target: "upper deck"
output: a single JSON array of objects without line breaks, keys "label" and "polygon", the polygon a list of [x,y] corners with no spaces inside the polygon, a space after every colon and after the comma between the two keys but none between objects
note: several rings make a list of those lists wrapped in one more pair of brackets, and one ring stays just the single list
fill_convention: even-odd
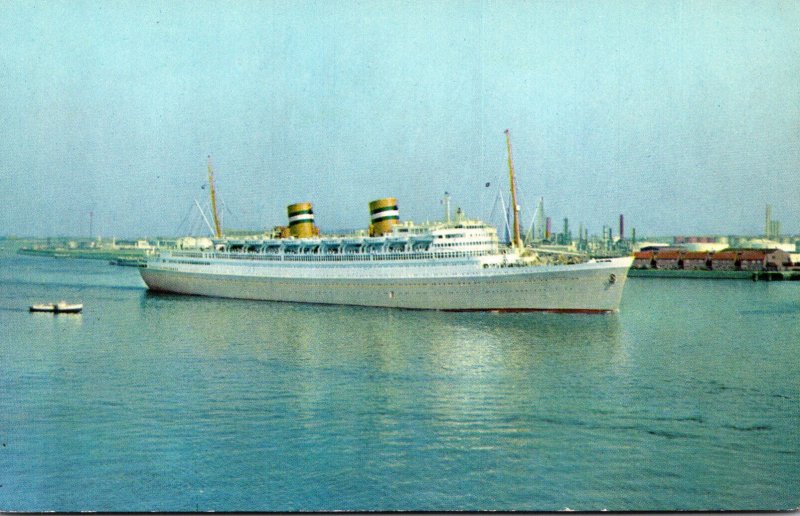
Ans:
[{"label": "upper deck", "polygon": [[187,258],[212,258],[289,261],[298,262],[330,262],[392,260],[413,260],[439,258],[457,258],[502,255],[495,228],[479,221],[462,220],[451,223],[432,223],[417,225],[410,222],[395,225],[391,233],[384,236],[371,237],[357,233],[348,235],[326,236],[314,238],[214,239],[214,250],[198,251],[172,251],[164,257]]}]

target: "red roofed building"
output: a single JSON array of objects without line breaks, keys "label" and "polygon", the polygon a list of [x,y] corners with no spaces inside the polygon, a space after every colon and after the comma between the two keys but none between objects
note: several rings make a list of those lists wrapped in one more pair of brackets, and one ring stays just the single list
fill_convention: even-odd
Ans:
[{"label": "red roofed building", "polygon": [[739,253],[739,268],[742,270],[756,271],[765,270],[766,252],[759,250],[744,250]]},{"label": "red roofed building", "polygon": [[775,271],[784,270],[791,266],[791,256],[786,252],[779,249],[732,249],[719,252],[712,256],[712,265],[714,270],[732,270],[759,271],[770,270]]},{"label": "red roofed building", "polygon": [[711,268],[711,252],[701,252],[686,252],[681,259],[681,268],[687,270],[707,270]]},{"label": "red roofed building", "polygon": [[655,262],[653,261],[654,255],[654,251],[645,251],[641,252],[636,252],[634,255],[634,259],[632,267],[636,269],[642,269],[655,268]]},{"label": "red roofed building", "polygon": [[714,253],[711,258],[711,268],[714,270],[738,270],[739,264],[737,251],[719,251],[721,252]]},{"label": "red roofed building", "polygon": [[659,250],[655,257],[656,267],[654,268],[669,270],[679,269],[679,262],[681,255],[681,251],[677,250]]}]

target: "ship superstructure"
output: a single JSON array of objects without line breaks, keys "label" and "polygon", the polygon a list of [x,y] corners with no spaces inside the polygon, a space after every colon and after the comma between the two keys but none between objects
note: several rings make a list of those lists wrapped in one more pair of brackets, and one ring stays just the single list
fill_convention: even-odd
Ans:
[{"label": "ship superstructure", "polygon": [[474,258],[479,265],[496,266],[501,263],[512,263],[517,261],[517,254],[501,252],[495,228],[478,221],[466,220],[456,223],[432,223],[418,225],[408,222],[394,225],[391,231],[380,236],[368,236],[356,234],[329,237],[249,239],[234,239],[214,240],[215,248],[214,256],[235,259],[248,259],[308,263],[379,262],[395,263],[422,260],[426,261],[449,258]]}]

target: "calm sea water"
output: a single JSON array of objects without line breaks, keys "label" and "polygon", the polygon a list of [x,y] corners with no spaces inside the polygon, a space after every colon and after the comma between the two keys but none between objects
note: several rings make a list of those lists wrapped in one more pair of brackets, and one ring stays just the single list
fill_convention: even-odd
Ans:
[{"label": "calm sea water", "polygon": [[[513,510],[791,509],[800,504],[800,282],[777,282],[629,279],[619,314],[598,316],[547,314],[462,314],[240,301],[148,294],[134,269],[90,261],[28,258],[5,252],[0,263],[0,510],[73,511]],[[80,316],[27,313],[28,304],[63,299],[86,304]]]}]

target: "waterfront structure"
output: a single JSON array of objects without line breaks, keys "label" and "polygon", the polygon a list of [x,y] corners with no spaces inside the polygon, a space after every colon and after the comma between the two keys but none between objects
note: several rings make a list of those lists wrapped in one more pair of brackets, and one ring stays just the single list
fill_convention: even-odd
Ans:
[{"label": "waterfront structure", "polygon": [[711,252],[707,251],[688,251],[683,254],[681,258],[680,268],[687,270],[710,270],[712,265],[711,258]]},{"label": "waterfront structure", "polygon": [[711,269],[719,271],[734,271],[739,269],[738,254],[734,251],[719,251],[721,252],[714,253],[711,258]]},{"label": "waterfront structure", "polygon": [[634,260],[632,263],[632,268],[637,269],[656,269],[656,264],[654,260],[655,254],[653,251],[640,251],[635,253],[634,254]]},{"label": "waterfront structure", "polygon": [[656,260],[656,264],[655,268],[672,270],[680,268],[680,250],[670,250],[661,250],[657,253]]},{"label": "waterfront structure", "polygon": [[746,250],[739,253],[738,257],[740,270],[749,270],[751,271],[762,270],[766,267],[767,261],[766,253],[762,251],[752,250]]},{"label": "waterfront structure", "polygon": [[793,261],[791,255],[780,249],[763,250],[759,249],[727,249],[723,251],[713,252],[707,251],[701,252],[672,248],[642,251],[634,254],[633,268],[639,269],[713,271],[780,271],[787,270],[793,267]]}]

